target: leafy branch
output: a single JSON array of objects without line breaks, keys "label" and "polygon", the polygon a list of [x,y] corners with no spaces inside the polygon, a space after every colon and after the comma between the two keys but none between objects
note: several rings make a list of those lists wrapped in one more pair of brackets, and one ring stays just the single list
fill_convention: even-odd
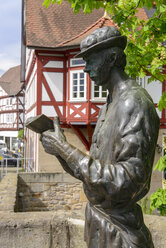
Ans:
[{"label": "leafy branch", "polygon": [[[106,10],[110,15],[112,20],[117,23],[119,27],[122,34],[127,36],[128,40],[128,45],[126,49],[127,61],[126,72],[132,77],[144,77],[148,72],[149,77],[148,82],[159,80],[162,84],[166,79],[166,75],[161,72],[162,68],[166,65],[166,55],[165,51],[166,49],[163,44],[166,39],[166,4],[165,0],[155,0],[155,7],[152,0],[108,0],[104,1],[96,0],[63,0],[64,1],[68,1],[75,14],[79,12],[81,8],[85,14],[91,13],[92,10],[102,8]],[[144,7],[151,8],[154,12],[153,16],[147,20],[143,19],[139,19],[137,13],[139,9]],[[166,94],[164,93],[160,100],[158,106],[161,111],[166,105]],[[48,8],[49,4],[61,4],[62,0],[44,0],[43,5]]]}]

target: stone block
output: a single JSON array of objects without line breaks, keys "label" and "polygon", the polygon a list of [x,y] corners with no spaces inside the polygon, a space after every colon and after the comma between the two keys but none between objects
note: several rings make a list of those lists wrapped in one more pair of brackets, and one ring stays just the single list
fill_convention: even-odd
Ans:
[{"label": "stone block", "polygon": [[81,190],[80,195],[80,202],[87,202],[87,199],[85,195],[83,190]]},{"label": "stone block", "polygon": [[19,176],[24,182],[29,183],[34,183],[32,182],[39,183],[51,183],[62,182],[62,175],[64,174],[60,173],[19,173]]},{"label": "stone block", "polygon": [[35,192],[36,194],[36,192],[40,193],[40,192],[44,191],[44,184],[42,183],[31,183],[30,188],[30,192]]},{"label": "stone block", "polygon": [[[76,183],[80,181],[78,180],[76,179],[70,175],[66,173],[64,173],[63,176],[62,180],[64,181],[62,182],[69,183]],[[82,182],[80,182],[80,183],[81,183]]]},{"label": "stone block", "polygon": [[150,231],[152,235],[152,238],[154,243],[154,247],[157,248],[166,248],[166,217],[159,216],[155,215],[144,215],[144,219],[146,224]]}]

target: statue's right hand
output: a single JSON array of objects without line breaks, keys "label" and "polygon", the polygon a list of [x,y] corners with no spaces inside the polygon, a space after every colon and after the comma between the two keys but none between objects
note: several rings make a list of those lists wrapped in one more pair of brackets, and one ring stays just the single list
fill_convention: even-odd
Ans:
[{"label": "statue's right hand", "polygon": [[42,133],[40,138],[40,142],[41,141],[45,151],[46,152],[52,155],[58,156],[59,154],[57,147],[56,143],[57,145],[56,139],[57,141],[55,134],[55,132],[50,131],[46,131]]},{"label": "statue's right hand", "polygon": [[55,117],[53,121],[54,125],[54,130],[55,136],[56,136],[58,141],[62,143],[66,141],[66,137],[64,136],[64,132],[62,128],[61,129],[60,124],[59,117]]},{"label": "statue's right hand", "polygon": [[58,117],[55,117],[53,123],[54,121],[54,130],[50,130],[46,131],[41,134],[40,141],[41,141],[44,148],[46,152],[53,155],[58,156],[62,149],[61,149],[66,141],[66,137],[64,135],[63,131],[60,126],[60,122]]}]

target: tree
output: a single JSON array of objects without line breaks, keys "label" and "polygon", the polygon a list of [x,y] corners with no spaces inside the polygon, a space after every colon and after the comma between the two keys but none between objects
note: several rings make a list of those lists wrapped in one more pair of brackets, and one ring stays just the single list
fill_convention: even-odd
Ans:
[{"label": "tree", "polygon": [[[105,1],[95,0],[67,0],[71,5],[75,14],[79,12],[81,8],[85,14],[89,14],[94,9],[104,8],[111,16],[112,20],[117,23],[119,27],[122,34],[128,36],[128,44],[126,50],[127,60],[128,62],[126,68],[127,73],[132,77],[140,76],[141,78],[148,74],[150,76],[147,82],[155,81],[160,80],[158,81],[164,82],[166,79],[166,0],[157,0],[154,2],[151,0],[109,0]],[[154,15],[146,21],[138,19],[137,15],[138,9],[143,7],[154,10]],[[158,107],[160,111],[164,108],[166,108],[166,92],[164,92],[158,104]],[[63,0],[46,0],[42,3],[47,7],[51,4],[55,4],[56,3],[61,4]]]}]

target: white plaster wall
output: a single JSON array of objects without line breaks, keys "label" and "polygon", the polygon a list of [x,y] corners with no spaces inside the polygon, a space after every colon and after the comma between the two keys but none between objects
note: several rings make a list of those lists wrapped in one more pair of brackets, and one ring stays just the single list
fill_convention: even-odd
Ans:
[{"label": "white plaster wall", "polygon": [[36,107],[29,112],[25,114],[25,122],[29,117],[33,117],[36,116]]},{"label": "white plaster wall", "polygon": [[0,87],[0,98],[2,96],[6,96],[7,94],[1,86]]},{"label": "white plaster wall", "polygon": [[26,70],[25,79],[27,76],[32,62],[34,51],[34,49],[32,49],[26,48]]},{"label": "white plaster wall", "polygon": [[0,136],[11,137],[17,137],[18,135],[18,131],[0,131]]},{"label": "white plaster wall", "polygon": [[50,101],[50,97],[49,97],[44,85],[43,83],[42,86],[42,101]]},{"label": "white plaster wall", "polygon": [[148,77],[149,79],[148,75],[145,79],[145,86],[144,86],[145,88],[148,92],[152,98],[154,102],[154,103],[158,103],[160,98],[162,94],[162,83],[159,81],[153,81],[148,84]]},{"label": "white plaster wall", "polygon": [[[37,88],[36,90],[37,84],[37,75],[34,76],[35,77],[31,77],[32,81],[29,81],[29,85],[26,90],[25,95],[25,109],[28,110],[36,101],[36,94]],[[35,73],[33,70],[33,76],[34,74]]]},{"label": "white plaster wall", "polygon": [[[54,96],[56,101],[63,101],[63,73],[55,72],[43,72],[43,73],[48,84]],[[46,97],[44,95],[44,91],[42,94],[42,98]]]},{"label": "white plaster wall", "polygon": [[46,68],[63,68],[64,66],[64,65],[63,61],[50,61],[43,67]]},{"label": "white plaster wall", "polygon": [[44,114],[48,116],[49,117],[53,117],[57,116],[57,114],[54,107],[52,106],[44,106],[43,104],[42,109],[42,114]]}]

